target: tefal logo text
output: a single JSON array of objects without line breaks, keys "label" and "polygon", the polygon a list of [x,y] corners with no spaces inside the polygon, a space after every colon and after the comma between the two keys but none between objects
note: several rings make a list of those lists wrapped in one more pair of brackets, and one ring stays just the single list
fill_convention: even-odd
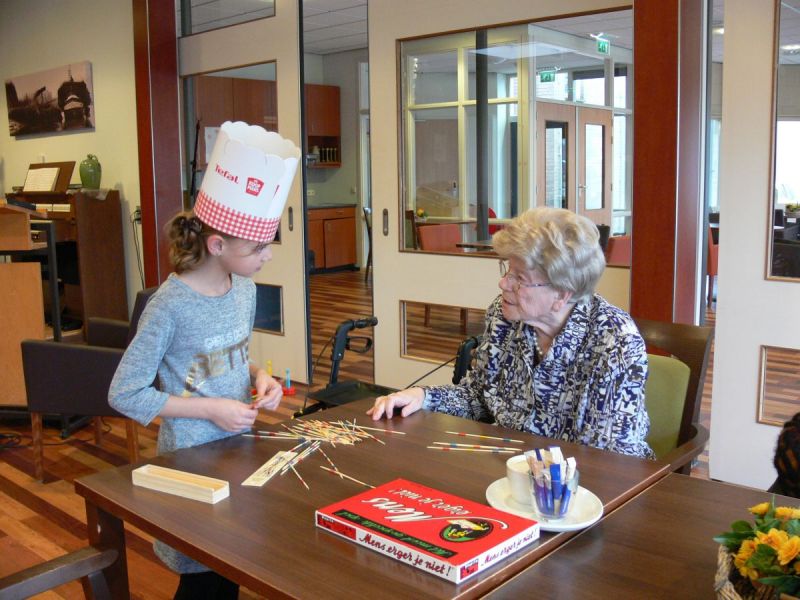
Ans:
[{"label": "tefal logo text", "polygon": [[231,173],[227,170],[223,169],[216,163],[215,168],[216,173],[220,175],[231,182],[238,183],[239,177]]}]

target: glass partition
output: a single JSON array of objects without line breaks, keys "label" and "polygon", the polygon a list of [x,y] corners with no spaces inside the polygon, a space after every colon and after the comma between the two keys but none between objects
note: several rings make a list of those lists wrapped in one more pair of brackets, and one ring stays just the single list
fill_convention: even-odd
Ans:
[{"label": "glass partition", "polygon": [[604,126],[595,124],[585,124],[584,131],[586,148],[585,155],[585,174],[586,178],[585,191],[585,209],[590,210],[598,210],[604,207],[604,197],[603,190],[605,165],[604,144]]},{"label": "glass partition", "polygon": [[240,121],[261,126],[270,131],[278,131],[276,72],[275,61],[185,77],[183,86],[186,130],[186,139],[184,155],[186,159],[186,181],[187,205],[193,205],[195,192],[199,186],[220,127],[224,121]]},{"label": "glass partition", "polygon": [[[476,239],[479,231],[496,232],[509,219],[534,206],[556,206],[573,210],[610,225],[615,233],[629,233],[631,209],[632,111],[631,95],[633,66],[632,10],[619,11],[403,41],[400,45],[403,185],[401,202],[402,250],[422,250],[415,232],[421,224],[458,222],[463,236],[438,252],[486,255],[461,250],[486,241]],[[608,117],[585,124],[580,115],[600,111]],[[614,22],[613,42],[602,37],[604,25]],[[486,160],[477,160],[483,150]]]},{"label": "glass partition", "polygon": [[198,0],[176,0],[176,23],[181,24],[177,29],[180,36],[207,31],[245,22],[275,16],[275,5],[274,0],[216,0],[212,1]]},{"label": "glass partition", "polygon": [[544,175],[545,185],[545,206],[557,208],[568,208],[568,181],[567,158],[569,152],[568,141],[568,132],[569,122],[545,120],[545,171]]},{"label": "glass partition", "polygon": [[779,2],[779,41],[777,46],[774,132],[773,137],[773,152],[774,156],[773,173],[774,184],[770,207],[771,259],[769,263],[769,276],[784,279],[800,279],[800,170],[796,169],[797,157],[800,153],[800,17],[796,8],[785,2]]}]

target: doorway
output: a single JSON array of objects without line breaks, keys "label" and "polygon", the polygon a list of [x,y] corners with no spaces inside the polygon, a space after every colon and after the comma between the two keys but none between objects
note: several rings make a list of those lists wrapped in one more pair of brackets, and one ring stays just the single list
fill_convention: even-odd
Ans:
[{"label": "doorway", "polygon": [[541,101],[537,101],[537,165],[537,195],[541,205],[577,211],[597,224],[610,225],[612,217],[611,189],[611,168],[613,115],[612,110]]},{"label": "doorway", "polygon": [[[340,323],[373,315],[372,272],[364,277],[370,250],[369,235],[371,198],[369,180],[369,106],[367,30],[367,1],[350,2],[344,7],[304,0],[302,4],[303,48],[302,88],[304,97],[305,130],[303,136],[305,157],[304,176],[306,191],[304,202],[307,231],[308,345],[308,368],[311,390],[323,387],[329,383],[332,339]],[[372,328],[366,328],[352,333],[370,340],[352,346],[344,355],[339,366],[339,380],[355,379],[374,382]]]}]

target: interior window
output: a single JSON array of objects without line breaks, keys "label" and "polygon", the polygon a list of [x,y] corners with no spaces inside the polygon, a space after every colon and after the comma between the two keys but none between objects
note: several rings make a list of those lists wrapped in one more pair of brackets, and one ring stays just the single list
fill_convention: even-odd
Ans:
[{"label": "interior window", "polygon": [[[596,18],[583,16],[403,41],[400,47],[404,179],[402,200],[404,249],[432,251],[420,243],[419,227],[450,224],[459,226],[425,231],[447,234],[447,242],[439,240],[434,251],[469,255],[473,243],[483,256],[488,237],[508,220],[536,205],[560,206],[580,212],[604,209],[615,233],[629,233],[631,209],[631,121],[632,11],[624,9],[613,14],[621,29],[600,45],[601,32],[595,31]],[[590,123],[581,127],[578,116],[580,108],[587,105],[607,115],[607,126]],[[560,117],[540,119],[537,132],[537,114],[542,101],[554,106],[547,111]],[[586,161],[577,169],[579,147],[585,149]],[[487,159],[477,160],[483,148]],[[575,201],[578,190],[582,201]]]}]

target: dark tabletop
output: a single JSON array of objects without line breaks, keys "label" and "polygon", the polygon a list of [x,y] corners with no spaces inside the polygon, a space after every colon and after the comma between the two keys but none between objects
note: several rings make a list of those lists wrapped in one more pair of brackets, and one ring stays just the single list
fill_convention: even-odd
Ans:
[{"label": "dark tabletop", "polygon": [[[263,595],[305,598],[461,598],[482,595],[573,537],[575,533],[543,533],[539,541],[458,586],[318,529],[313,522],[315,509],[363,491],[364,487],[338,478],[318,467],[327,464],[318,452],[299,465],[298,470],[310,487],[308,492],[290,472],[258,489],[239,484],[278,451],[290,448],[292,442],[236,437],[168,454],[148,462],[226,480],[230,482],[230,497],[212,505],[133,486],[130,472],[136,465],[117,468],[76,480],[76,490],[87,502],[154,535],[224,575]],[[340,471],[375,486],[399,477],[486,504],[485,492],[490,483],[505,476],[506,455],[433,451],[424,447],[435,441],[463,441],[443,433],[448,430],[508,436],[526,441],[524,448],[550,446],[553,441],[446,415],[421,411],[409,417],[374,423],[363,413],[373,401],[365,400],[317,413],[307,418],[330,421],[340,418],[357,418],[359,424],[405,431],[407,436],[378,434],[386,446],[370,440],[348,447],[324,448]],[[607,514],[666,474],[666,464],[560,442],[566,456],[575,455],[581,472],[581,483],[601,499]]]},{"label": "dark tabletop", "polygon": [[[713,537],[730,529],[731,523],[737,520],[753,520],[747,508],[771,499],[772,494],[746,487],[671,474],[594,526],[586,530],[490,594],[491,600],[524,597],[533,589],[540,598],[620,599],[635,598],[660,599],[715,599],[714,586],[718,546]],[[797,499],[776,496],[776,505],[797,506]]]}]

